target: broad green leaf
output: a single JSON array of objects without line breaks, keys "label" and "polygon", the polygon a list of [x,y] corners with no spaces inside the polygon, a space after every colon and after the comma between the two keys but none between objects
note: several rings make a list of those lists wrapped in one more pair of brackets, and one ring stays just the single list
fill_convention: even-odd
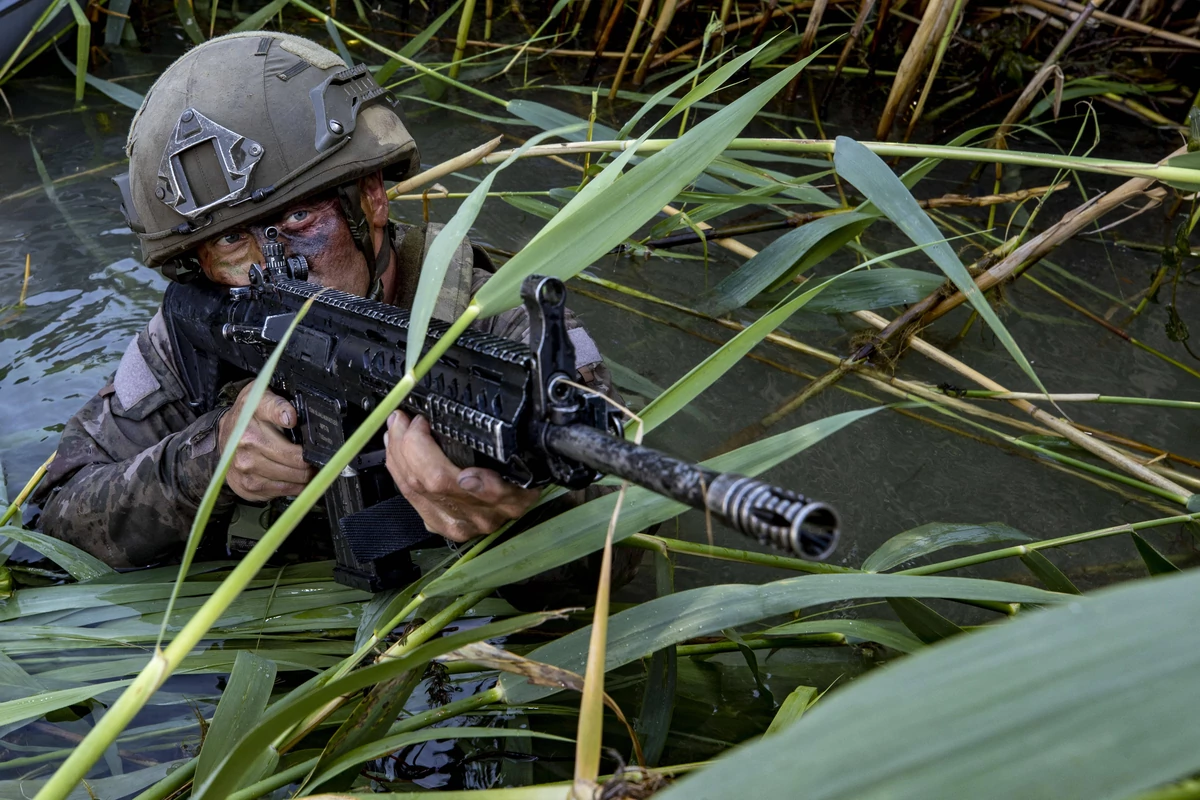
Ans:
[{"label": "broad green leaf", "polygon": [[29,531],[13,526],[0,527],[0,536],[20,543],[38,552],[63,568],[78,581],[86,581],[108,574],[113,574],[114,570],[93,556],[65,542],[35,531]]},{"label": "broad green leaf", "polygon": [[507,203],[524,212],[546,220],[552,219],[559,211],[560,207],[531,197],[517,196],[506,196],[501,198]]},{"label": "broad green leaf", "polygon": [[[520,284],[530,274],[544,274],[566,279],[589,265],[638,229],[696,177],[749,122],[757,111],[808,64],[811,56],[765,80],[722,111],[700,123],[663,150],[624,173],[618,173],[624,164],[619,156],[598,176],[534,239],[488,281],[475,298],[483,316],[492,316],[518,304]],[[595,192],[587,191],[607,172],[616,169],[614,179]],[[586,212],[588,225],[564,225],[562,221]]]},{"label": "broad green leaf", "polygon": [[[88,800],[129,797],[159,781],[175,769],[182,765],[185,761],[167,761],[119,775],[99,778],[88,778],[85,785],[81,785],[67,795],[67,800]],[[40,778],[29,780],[12,780],[0,781],[0,797],[10,798],[31,798],[38,792],[47,779]]]},{"label": "broad green leaf", "polygon": [[[100,91],[111,99],[123,105],[136,111],[141,107],[144,97],[140,94],[121,85],[96,77],[85,71],[84,76],[85,83]],[[72,63],[56,48],[56,52],[63,63],[74,76],[78,74],[76,65]]]},{"label": "broad green leaf", "polygon": [[[676,197],[676,202],[689,203],[699,202],[703,204],[690,209],[686,213],[668,217],[657,222],[650,231],[647,238],[654,239],[662,238],[683,228],[689,219],[695,225],[737,210],[749,205],[784,204],[801,201],[782,200],[776,197],[786,186],[778,184],[769,186],[760,186],[732,193],[682,192]],[[672,257],[680,257],[676,251]]]},{"label": "broad green leaf", "polygon": [[0,701],[17,700],[29,695],[44,691],[40,676],[36,679],[0,649]]},{"label": "broad green leaf", "polygon": [[123,32],[128,22],[128,15],[132,0],[111,0],[106,6],[110,12],[105,25],[105,47],[117,47],[121,42]]},{"label": "broad green leaf", "polygon": [[[653,653],[648,664],[640,711],[635,727],[648,766],[658,766],[670,734],[670,728],[676,702],[678,678],[678,654],[675,647],[667,647]],[[652,552],[657,596],[666,596],[674,592],[674,565],[668,553]]]},{"label": "broad green leaf", "polygon": [[848,618],[807,620],[782,624],[764,631],[759,635],[770,637],[796,636],[813,633],[839,633],[852,640],[874,642],[905,653],[912,652],[924,646],[923,642],[913,636],[905,626],[890,620],[865,620]]},{"label": "broad green leaf", "polygon": [[711,315],[719,316],[745,304],[768,287],[777,284],[785,276],[790,278],[822,261],[863,230],[874,219],[855,212],[848,212],[818,219],[783,234],[698,299],[698,308]]},{"label": "broad green leaf", "polygon": [[[421,31],[398,51],[398,55],[408,58],[414,58],[417,54],[440,29],[450,19],[454,16],[464,0],[454,0],[456,1],[431,23],[424,26]],[[380,85],[384,85],[402,64],[398,59],[393,58],[388,60],[375,74],[375,79]]]},{"label": "broad green leaf", "polygon": [[[858,223],[830,231],[826,237],[812,245],[808,253],[791,269],[786,271],[765,288],[770,291],[778,290],[792,280],[796,275],[828,257],[831,254],[863,233],[878,218],[880,213],[873,203],[868,200],[859,206],[853,213],[863,215]],[[942,160],[934,158],[926,158],[914,165],[900,177],[900,182],[910,189],[926,177]],[[986,131],[988,128],[976,128],[959,135],[949,144],[953,146],[963,146]],[[740,153],[743,159],[748,158],[749,153]]]},{"label": "broad green leaf", "polygon": [[[651,95],[646,93],[623,90],[618,90],[617,95],[618,99],[650,105],[672,105],[677,102],[677,98],[666,96],[660,97],[658,93]],[[546,89],[586,95],[590,96],[595,89],[591,87],[566,85],[543,86],[542,88]],[[811,122],[805,118],[769,111],[760,111],[757,117],[791,121]],[[725,107],[722,103],[697,101],[691,107],[703,110],[718,111]],[[691,82],[692,73],[685,73],[683,78],[679,79],[676,88]],[[781,158],[775,154],[770,154],[772,159]]]},{"label": "broad green leaf", "polygon": [[349,751],[327,766],[320,769],[305,790],[310,791],[319,788],[322,784],[348,769],[385,756],[410,745],[430,741],[478,738],[485,739],[536,738],[564,742],[572,742],[570,738],[528,730],[465,726],[434,728],[391,735]]},{"label": "broad green leaf", "polygon": [[[235,743],[255,725],[262,714],[270,698],[276,674],[276,664],[244,650],[237,653],[233,668],[214,714],[199,757],[194,780],[198,786],[206,781],[214,768],[229,755]],[[250,784],[270,773],[278,757],[270,749],[250,754],[254,764],[244,772],[244,780]]]},{"label": "broad green leaf", "polygon": [[356,66],[355,62],[348,50],[331,18],[325,17],[325,27],[328,34],[332,40],[337,51],[343,61],[347,67],[352,67]]},{"label": "broad green leaf", "polygon": [[809,303],[805,308],[806,312],[833,313],[845,313],[861,310],[911,304],[917,302],[940,288],[946,282],[942,276],[920,271],[903,268],[886,268],[845,274]]},{"label": "broad green leaf", "polygon": [[932,522],[900,533],[885,542],[864,561],[862,569],[868,572],[881,572],[913,559],[953,546],[1021,541],[1032,541],[1031,537],[1002,523],[996,522],[979,524],[965,523],[946,523]]},{"label": "broad green leaf", "polygon": [[128,685],[131,680],[118,680],[98,684],[48,691],[9,701],[0,703],[0,737],[50,712],[88,700],[101,693]]},{"label": "broad green leaf", "polygon": [[928,245],[930,257],[964,295],[1018,364],[1040,391],[1046,391],[1032,367],[953,250],[943,240],[939,231],[905,186],[881,158],[854,140],[844,136],[836,138],[835,166],[839,174],[866,195],[872,203],[916,243]]},{"label": "broad green leaf", "polygon": [[766,48],[754,60],[753,66],[757,68],[766,67],[791,51],[797,49],[804,37],[797,33],[780,34],[772,40]]},{"label": "broad green leaf", "polygon": [[[449,596],[513,583],[602,549],[616,499],[616,494],[609,494],[567,511],[528,530],[431,582],[425,589],[426,597]],[[847,412],[818,420],[714,458],[704,464],[710,468],[753,475],[770,468],[852,423],[877,411],[877,408]],[[686,510],[687,506],[638,487],[630,487],[626,493],[614,541],[618,541],[648,526],[672,517]]]},{"label": "broad green leaf", "polygon": [[512,787],[489,789],[473,789],[453,791],[440,790],[424,792],[423,791],[371,794],[371,800],[412,800],[422,798],[429,800],[563,800],[568,797],[571,789],[571,783],[557,783],[531,786]]},{"label": "broad green leaf", "polygon": [[[691,370],[649,404],[640,414],[643,424],[642,433],[648,433],[670,418],[681,409],[691,404],[694,399],[744,358],[746,354],[839,276],[835,276],[802,292],[798,290],[746,328]],[[632,434],[638,429],[632,425],[628,434]]]},{"label": "broad green leaf", "polygon": [[413,691],[423,678],[424,666],[419,665],[397,676],[380,682],[368,690],[328,741],[313,771],[328,773],[326,779],[334,784],[330,789],[341,791],[348,790],[356,777],[354,773],[344,774],[344,769],[357,762],[350,761],[342,768],[332,768],[342,759],[386,735],[404,708]]},{"label": "broad green leaf", "polygon": [[[646,602],[610,618],[606,666],[610,670],[669,645],[817,605],[867,598],[912,597],[1047,604],[1069,599],[1061,595],[1022,585],[976,579],[876,574],[804,575],[758,586],[731,584],[693,589]],[[532,651],[526,657],[574,671],[581,668],[586,658],[590,625]],[[508,674],[501,676],[499,685],[508,704],[528,703],[551,694],[554,690],[522,683],[520,679]]]},{"label": "broad green leaf", "polygon": [[818,689],[814,687],[801,685],[796,687],[788,696],[781,705],[764,734],[764,736],[770,736],[784,730],[798,720],[816,699],[818,695]]},{"label": "broad green leaf", "polygon": [[1020,556],[1020,559],[1033,575],[1037,578],[1050,590],[1062,593],[1078,595],[1082,594],[1069,578],[1042,553],[1035,550],[1031,550]]},{"label": "broad green leaf", "polygon": [[225,798],[237,788],[244,785],[243,774],[248,763],[237,754],[256,754],[267,748],[277,738],[329,702],[342,696],[396,677],[427,662],[433,658],[473,642],[511,634],[540,624],[556,614],[542,612],[486,624],[440,637],[419,646],[404,655],[356,670],[336,680],[321,683],[314,677],[268,708],[255,727],[241,737],[213,771],[206,782],[194,784],[193,795],[197,797]]},{"label": "broad green leaf", "polygon": [[456,212],[434,239],[423,263],[417,289],[410,312],[405,367],[409,371],[418,363],[422,350],[426,344],[426,332],[450,262],[474,223],[496,176],[520,157],[527,150],[549,137],[557,135],[560,131],[550,131],[532,137],[483,179],[461,204]]},{"label": "broad green leaf", "polygon": [[743,796],[749,785],[762,797],[803,797],[807,800],[970,798],[977,800],[1125,799],[1200,771],[1200,753],[1193,744],[1200,735],[1200,692],[1192,691],[1200,665],[1200,573],[1194,571],[1124,585],[1019,617],[1007,624],[966,635],[914,655],[835,690],[784,732],[738,749],[656,795],[659,800],[725,800]]},{"label": "broad green leaf", "polygon": [[179,20],[183,27],[185,32],[191,39],[194,44],[201,44],[205,42],[205,37],[196,19],[192,5],[191,0],[174,0],[175,9]]},{"label": "broad green leaf", "polygon": [[1167,575],[1181,571],[1178,567],[1164,556],[1137,532],[1131,532],[1131,536],[1140,556],[1152,576]]},{"label": "broad green leaf", "polygon": [[751,166],[729,156],[722,156],[715,159],[705,170],[708,174],[753,187],[781,186],[780,194],[806,203],[824,208],[835,208],[840,204],[817,188],[808,184],[812,181],[830,173],[826,172],[799,177],[795,177],[773,169]]},{"label": "broad green leaf", "polygon": [[1027,119],[1032,120],[1042,115],[1054,106],[1056,99],[1062,103],[1066,103],[1076,99],[1110,93],[1119,95],[1132,94],[1145,94],[1141,88],[1132,84],[1113,81],[1097,81],[1093,79],[1086,79],[1078,81],[1067,81],[1057,99],[1053,94],[1044,97],[1032,106],[1027,115]]},{"label": "broad green leaf", "polygon": [[886,600],[904,625],[924,643],[931,644],[962,633],[963,629],[925,604],[912,598],[902,597],[893,597]]},{"label": "broad green leaf", "polygon": [[261,29],[265,23],[281,11],[291,0],[272,0],[232,28],[230,32],[255,31]]}]

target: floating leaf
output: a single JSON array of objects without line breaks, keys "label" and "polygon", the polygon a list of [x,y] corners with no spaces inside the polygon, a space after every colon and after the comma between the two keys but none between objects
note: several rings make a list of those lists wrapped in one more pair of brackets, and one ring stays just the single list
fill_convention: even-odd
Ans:
[{"label": "floating leaf", "polygon": [[772,637],[797,636],[814,633],[839,633],[854,641],[871,641],[905,653],[912,652],[924,646],[923,642],[913,637],[907,628],[901,624],[888,620],[865,620],[849,618],[806,620],[779,625],[762,632],[761,636]]},{"label": "floating leaf", "polygon": [[815,220],[782,235],[699,298],[699,308],[706,313],[718,316],[745,304],[762,291],[808,269],[826,258],[860,233],[874,219],[856,212],[848,212]]},{"label": "floating leaf", "polygon": [[896,597],[886,600],[906,627],[924,643],[931,644],[962,633],[963,629],[925,604],[911,598],[902,598]]},{"label": "floating leaf", "polygon": [[1146,540],[1136,532],[1131,531],[1131,536],[1138,552],[1152,576],[1173,574],[1181,571],[1178,567],[1164,556]]},{"label": "floating leaf", "polygon": [[863,562],[862,569],[869,572],[881,572],[913,559],[953,546],[979,544],[990,544],[1017,541],[1033,541],[1030,537],[1020,531],[998,522],[978,524],[966,523],[946,523],[932,522],[896,535],[884,543]]},{"label": "floating leaf", "polygon": [[818,688],[800,685],[787,696],[763,736],[770,736],[784,730],[798,720],[816,699],[819,693]]},{"label": "floating leaf", "polygon": [[[224,759],[236,742],[258,722],[270,698],[276,673],[276,664],[247,651],[239,651],[236,656],[233,668],[214,714],[199,757],[194,780],[198,784],[204,783],[216,765]],[[268,749],[257,754],[253,768],[247,770],[244,777],[248,784],[270,773],[279,756]]]},{"label": "floating leaf", "polygon": [[[94,76],[84,71],[84,82],[101,92],[118,103],[134,110],[140,109],[144,96],[121,85]],[[73,75],[78,75],[77,65],[71,63],[56,47],[56,52],[60,59]]]},{"label": "floating leaf", "polygon": [[945,282],[943,277],[926,272],[902,268],[889,268],[847,273],[807,304],[805,311],[832,314],[910,304],[918,301],[939,289]]},{"label": "floating leaf", "polygon": [[[688,590],[646,602],[610,618],[606,666],[610,670],[672,644],[803,608],[855,599],[910,597],[1045,604],[1062,601],[1066,597],[1039,589],[997,581],[957,578],[872,574],[826,574],[795,577],[758,586],[729,584]],[[590,625],[532,651],[527,657],[576,671],[585,663]],[[514,704],[531,702],[553,691],[523,683],[511,675],[502,675],[499,686],[507,702]],[[788,791],[777,796],[792,796]]]},{"label": "floating leaf", "polygon": [[114,574],[114,570],[93,556],[65,542],[38,532],[26,530],[13,526],[0,527],[0,536],[19,542],[46,557],[63,568],[78,581],[87,581],[105,575]]},{"label": "floating leaf", "polygon": [[1077,595],[1082,594],[1069,578],[1043,554],[1035,550],[1031,550],[1021,556],[1020,559],[1030,571],[1037,578],[1051,591]]}]

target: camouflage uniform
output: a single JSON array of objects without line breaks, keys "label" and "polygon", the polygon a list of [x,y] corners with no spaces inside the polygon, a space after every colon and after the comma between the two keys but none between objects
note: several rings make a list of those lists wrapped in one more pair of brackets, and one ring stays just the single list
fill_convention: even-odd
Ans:
[{"label": "camouflage uniform", "polygon": [[[67,423],[55,458],[36,498],[42,505],[41,529],[90,553],[114,567],[139,567],[175,560],[187,538],[195,513],[219,461],[217,423],[237,394],[234,386],[223,392],[224,404],[210,410],[196,409],[186,396],[160,311],[131,342],[112,380]],[[456,255],[439,302],[439,317],[453,317],[492,274],[492,265],[484,252],[463,243]],[[567,323],[577,350],[577,365],[584,384],[618,399],[595,345],[572,314]],[[399,227],[394,247],[398,255],[401,298],[415,290],[415,274],[429,245],[418,229]],[[529,321],[523,306],[475,323],[474,328],[512,339],[527,341]],[[595,564],[588,560],[558,569],[552,579],[560,589],[594,587]],[[215,529],[223,528],[239,499],[227,486],[220,493],[214,513]],[[618,561],[622,584],[631,577],[637,561],[632,552]],[[573,503],[597,493],[574,493]],[[211,527],[205,537],[218,538]],[[535,583],[540,590],[548,577]]]},{"label": "camouflage uniform", "polygon": [[[366,259],[371,297],[381,297],[382,276],[394,253],[398,269],[392,300],[402,308],[411,305],[430,236],[423,226],[396,229],[377,249],[360,190],[360,180],[376,174],[395,182],[413,176],[421,165],[415,142],[398,115],[395,100],[362,65],[348,68],[338,55],[310,41],[283,33],[260,31],[219,36],[187,52],[158,78],[132,122],[126,147],[130,172],[116,178],[126,221],[139,238],[144,262],[179,280],[200,270],[194,249],[224,234],[281,214],[295,202],[326,193],[336,197],[354,244]],[[91,553],[115,567],[143,566],[169,560],[179,552],[219,459],[218,422],[241,386],[226,387],[216,408],[201,407],[185,391],[160,311],[131,342],[111,382],[66,424],[57,455],[39,494],[42,529]],[[439,319],[454,320],[493,270],[485,254],[464,243],[457,253],[433,313]],[[568,323],[583,380],[607,394],[612,388],[595,346],[572,317]],[[475,327],[516,340],[527,336],[528,321],[522,308],[478,323]],[[238,501],[227,487],[217,501],[215,521],[225,521]],[[561,574],[580,577],[574,564]],[[205,536],[210,544],[221,544],[220,537]]]}]

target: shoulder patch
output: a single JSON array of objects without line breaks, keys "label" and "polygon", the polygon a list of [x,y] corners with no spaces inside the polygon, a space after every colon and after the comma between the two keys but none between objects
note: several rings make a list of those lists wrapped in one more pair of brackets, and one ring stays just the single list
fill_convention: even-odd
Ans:
[{"label": "shoulder patch", "polygon": [[577,368],[593,364],[603,360],[596,344],[584,328],[578,327],[568,330],[568,336],[575,349],[575,363]]},{"label": "shoulder patch", "polygon": [[120,362],[113,381],[116,396],[123,408],[130,409],[159,389],[161,385],[146,361],[139,346],[140,334],[131,340]]}]

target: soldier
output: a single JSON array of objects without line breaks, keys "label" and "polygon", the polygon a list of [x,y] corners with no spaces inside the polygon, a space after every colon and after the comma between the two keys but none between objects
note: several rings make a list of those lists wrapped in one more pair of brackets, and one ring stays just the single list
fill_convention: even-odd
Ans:
[{"label": "soldier", "polygon": [[[261,262],[265,228],[275,226],[289,254],[306,256],[312,282],[404,307],[412,302],[424,256],[435,229],[391,223],[384,182],[414,175],[419,166],[416,144],[395,112],[392,101],[362,66],[347,70],[339,56],[303,38],[278,33],[256,32],[227,35],[200,45],[175,62],[155,83],[132,122],[128,139],[129,173],[117,179],[129,225],[139,236],[145,263],[177,281],[200,277],[227,286],[247,285],[249,265]],[[249,383],[224,387],[218,408],[203,408],[185,392],[178,358],[159,312],[129,345],[111,382],[66,424],[55,460],[40,491],[42,530],[86,550],[114,567],[137,567],[167,561],[181,551],[199,503],[223,451],[237,448],[214,515],[227,518],[238,501],[262,502],[297,494],[315,473],[283,431],[297,424],[297,411],[286,399],[267,393],[241,442],[229,442],[230,432],[248,396]],[[538,493],[506,483],[494,471],[478,468],[459,469],[444,456],[424,420],[395,412],[387,424],[387,469],[428,530],[456,543],[489,533],[529,508]],[[455,319],[494,269],[484,252],[463,242],[448,272],[434,314],[445,321]],[[569,324],[582,380],[608,393],[609,377],[593,341],[573,318]],[[514,340],[527,336],[528,320],[521,308],[475,325]]]}]

